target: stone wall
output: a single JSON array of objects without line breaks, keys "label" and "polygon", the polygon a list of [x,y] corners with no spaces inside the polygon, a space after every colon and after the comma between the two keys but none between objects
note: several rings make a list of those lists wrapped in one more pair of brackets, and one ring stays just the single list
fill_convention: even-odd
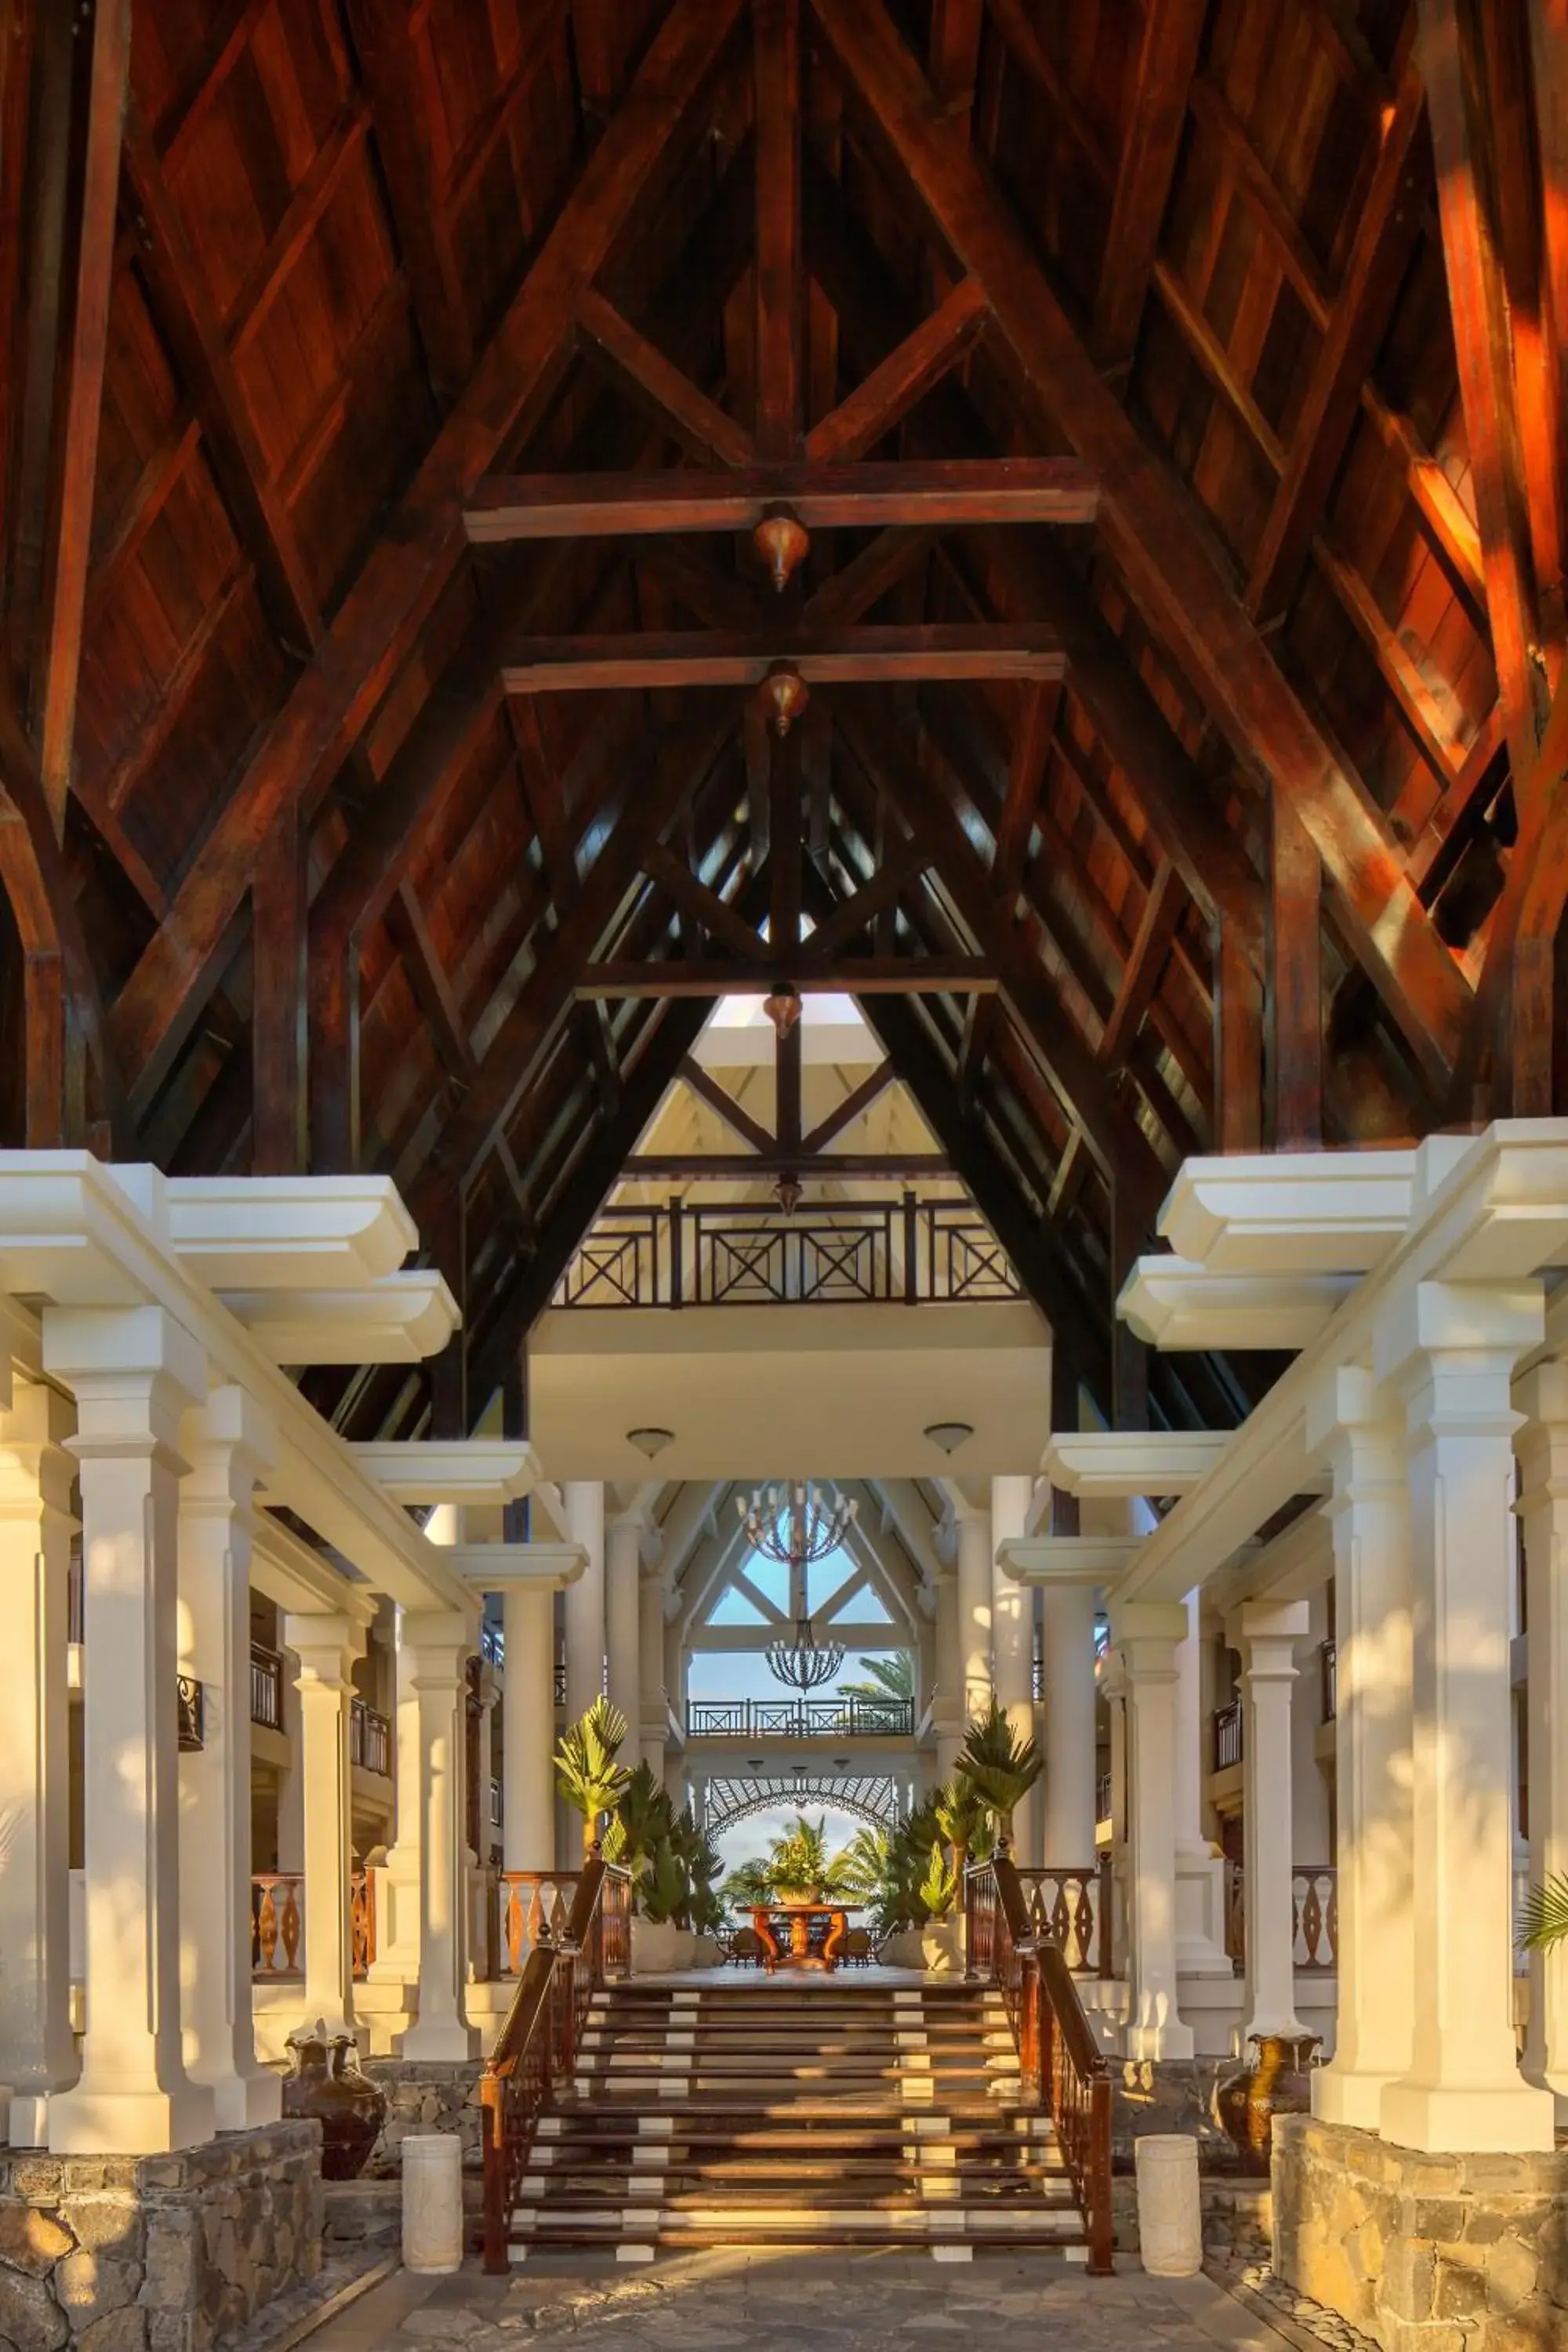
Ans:
[{"label": "stone wall", "polygon": [[0,2347],[26,2352],[207,2352],[218,2338],[246,2326],[273,2296],[318,2273],[321,2259],[322,2210],[319,2128],[314,2123],[290,2122],[232,2135],[196,2148],[155,2158],[69,2158],[0,2150]]},{"label": "stone wall", "polygon": [[401,2172],[401,2140],[411,2132],[455,2131],[462,2143],[464,2169],[482,2168],[480,2110],[478,2087],[482,2070],[482,2062],[411,2062],[399,2059],[373,2059],[363,2063],[363,2071],[387,2095],[387,2117],[365,2167],[366,2178],[385,2178]]},{"label": "stone wall", "polygon": [[1568,2341],[1568,2149],[1551,2156],[1425,2155],[1391,2145],[1368,2133],[1300,2116],[1275,2120],[1273,2161],[1274,2269],[1291,2287],[1334,2310],[1389,2352],[1558,2352]]}]

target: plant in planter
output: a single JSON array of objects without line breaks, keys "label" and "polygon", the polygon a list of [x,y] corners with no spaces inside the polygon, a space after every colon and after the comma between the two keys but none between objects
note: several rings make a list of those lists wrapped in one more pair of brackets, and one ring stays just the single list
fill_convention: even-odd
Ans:
[{"label": "plant in planter", "polygon": [[668,1833],[656,1839],[639,1884],[640,1906],[644,1917],[657,1925],[684,1926],[690,1897],[689,1882]]},{"label": "plant in planter", "polygon": [[953,1910],[961,1881],[939,1838],[931,1845],[927,1867],[918,1892],[929,1921],[944,1920]]},{"label": "plant in planter", "polygon": [[689,1924],[698,1934],[712,1934],[723,1920],[723,1907],[714,1892],[714,1883],[722,1866],[718,1850],[705,1832],[698,1827],[689,1805],[673,1820],[668,1837],[689,1884]]},{"label": "plant in planter", "polygon": [[767,1870],[774,1898],[784,1901],[817,1901],[836,1891],[826,1840],[826,1815],[814,1823],[798,1814],[791,1830],[772,1842],[767,1858]]},{"label": "plant in planter", "polygon": [[670,1797],[645,1760],[630,1773],[616,1807],[615,1820],[604,1843],[607,1856],[624,1864],[633,1874],[633,1906],[637,1908],[641,1897],[641,1871],[660,1840],[669,1841],[675,1822]]},{"label": "plant in planter", "polygon": [[971,1719],[957,1763],[957,1772],[968,1780],[994,1819],[1000,1834],[1011,1842],[1014,1810],[1040,1778],[1044,1764],[1034,1738],[1020,1738],[1001,1706],[994,1699],[986,1715]]},{"label": "plant in planter", "polygon": [[954,1877],[961,1898],[965,1869],[970,1862],[987,1860],[995,1844],[989,1805],[973,1780],[957,1773],[936,1792],[933,1803],[938,1828],[951,1851]]},{"label": "plant in planter", "polygon": [[567,1803],[583,1815],[584,1861],[595,1853],[601,1818],[617,1808],[630,1780],[630,1772],[616,1759],[628,1732],[625,1717],[602,1696],[563,1734],[554,1758],[558,1789]]}]

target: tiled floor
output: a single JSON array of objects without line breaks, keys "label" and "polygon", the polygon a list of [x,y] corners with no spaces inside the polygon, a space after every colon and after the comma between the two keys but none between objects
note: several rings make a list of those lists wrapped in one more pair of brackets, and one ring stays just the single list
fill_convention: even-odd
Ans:
[{"label": "tiled floor", "polygon": [[1123,2263],[1115,2278],[1100,2282],[1047,2258],[1015,2257],[950,2266],[901,2252],[812,2256],[714,2252],[671,2259],[628,2274],[600,2260],[531,2263],[510,2279],[488,2279],[475,2269],[431,2282],[395,2273],[309,2339],[310,2352],[510,2352],[532,2341],[574,2346],[584,2352],[908,2352],[914,2347],[1005,2342],[1085,2352],[1285,2352],[1287,2338],[1206,2279],[1162,2282]]}]

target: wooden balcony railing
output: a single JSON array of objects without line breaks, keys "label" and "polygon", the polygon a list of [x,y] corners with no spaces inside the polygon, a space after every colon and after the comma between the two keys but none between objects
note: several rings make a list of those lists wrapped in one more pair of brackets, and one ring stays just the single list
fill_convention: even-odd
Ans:
[{"label": "wooden balcony railing", "polygon": [[[305,1888],[302,1873],[253,1874],[251,1905],[253,1979],[259,1982],[277,1982],[302,1977]],[[355,1978],[364,1978],[375,1955],[374,1874],[364,1870],[354,1870],[350,1880],[350,1918],[353,1966]]]},{"label": "wooden balcony railing", "polygon": [[555,2081],[571,2075],[584,2019],[595,1988],[611,1976],[625,1975],[630,1968],[630,1877],[595,1854],[579,1875],[562,1941],[542,1945],[528,1957],[511,2007],[480,2081],[484,2202],[484,2267],[491,2274],[508,2274],[510,2220],[542,2108]]},{"label": "wooden balcony railing", "polygon": [[1111,2079],[1108,2063],[1097,2047],[1066,1958],[1053,1940],[1036,1934],[1019,1874],[1006,1855],[966,1872],[965,1894],[969,1969],[1001,1990],[1019,2057],[1024,2099],[1048,2109],[1088,2232],[1089,2273],[1104,2276],[1113,2270],[1111,2204]]},{"label": "wooden balcony railing", "polygon": [[521,1977],[531,1953],[543,1943],[558,1943],[565,1933],[580,1873],[575,1871],[549,1872],[503,1871],[500,1874],[500,1919],[497,1943],[500,1970],[503,1976]]},{"label": "wooden balcony railing", "polygon": [[[1293,1966],[1298,1973],[1331,1974],[1337,1971],[1337,1870],[1332,1864],[1297,1865],[1291,1874]],[[1239,1973],[1245,1966],[1247,1944],[1247,1885],[1245,1869],[1240,1864],[1229,1864],[1226,1874],[1226,1949]]]},{"label": "wooden balcony railing", "polygon": [[894,1697],[861,1698],[851,1695],[829,1699],[690,1701],[687,1709],[687,1736],[691,1738],[823,1738],[911,1737],[915,1728],[913,1700]]},{"label": "wooden balcony railing", "polygon": [[1243,1754],[1243,1705],[1239,1698],[1213,1712],[1213,1771],[1219,1772],[1241,1764]]},{"label": "wooden balcony railing", "polygon": [[1112,1916],[1110,1855],[1080,1867],[1054,1866],[1015,1868],[1034,1937],[1050,1941],[1061,1953],[1070,1974],[1108,1979],[1113,1974],[1110,1924]]},{"label": "wooden balcony railing", "polygon": [[362,1700],[356,1698],[351,1705],[350,1726],[350,1757],[353,1764],[370,1772],[387,1777],[391,1768],[391,1726],[388,1718]]},{"label": "wooden balcony railing", "polygon": [[655,1307],[998,1300],[1024,1296],[1011,1265],[976,1211],[962,1199],[921,1200],[911,1192],[898,1199],[837,1201],[785,1215],[773,1209],[682,1202],[617,1207],[603,1211],[563,1274],[551,1301],[554,1307],[605,1309]]},{"label": "wooden balcony railing", "polygon": [[282,1716],[283,1661],[279,1653],[253,1640],[250,1648],[250,1719],[253,1724],[277,1730],[281,1730]]}]

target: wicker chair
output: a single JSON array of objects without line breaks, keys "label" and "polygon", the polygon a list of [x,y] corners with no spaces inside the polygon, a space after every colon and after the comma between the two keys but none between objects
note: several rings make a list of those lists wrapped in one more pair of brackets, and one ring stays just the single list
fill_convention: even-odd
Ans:
[{"label": "wicker chair", "polygon": [[838,1953],[840,1964],[866,1968],[870,1966],[874,1956],[871,1936],[865,1927],[854,1927],[847,1931]]},{"label": "wicker chair", "polygon": [[731,1939],[726,1957],[727,1961],[738,1967],[759,1966],[764,1953],[762,1940],[755,1929],[750,1927],[742,1927],[736,1930]]}]

